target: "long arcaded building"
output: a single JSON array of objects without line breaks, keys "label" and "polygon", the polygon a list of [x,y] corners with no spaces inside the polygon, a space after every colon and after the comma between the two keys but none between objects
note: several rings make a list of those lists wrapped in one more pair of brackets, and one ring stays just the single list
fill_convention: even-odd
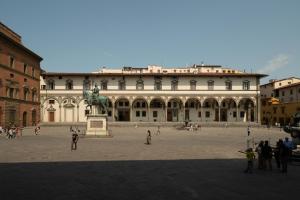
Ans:
[{"label": "long arcaded building", "polygon": [[109,97],[109,102],[108,121],[158,122],[178,122],[187,120],[197,122],[225,121],[232,122],[260,122],[260,87],[259,89],[260,79],[266,75],[260,74],[243,72],[233,69],[216,65],[206,65],[202,64],[183,67],[164,68],[160,66],[150,66],[142,68],[138,67],[124,67],[121,69],[113,69],[103,68],[96,72],[88,73],[74,73],[46,72],[42,74],[41,81],[41,122],[47,123],[86,122],[86,116],[90,111],[83,96],[83,89],[92,90],[95,84],[99,86],[100,94]]}]

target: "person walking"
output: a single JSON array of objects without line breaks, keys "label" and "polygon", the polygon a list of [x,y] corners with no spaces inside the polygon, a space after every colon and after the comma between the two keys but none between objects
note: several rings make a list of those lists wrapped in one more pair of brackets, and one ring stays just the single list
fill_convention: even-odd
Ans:
[{"label": "person walking", "polygon": [[77,131],[73,131],[72,135],[71,150],[72,151],[73,150],[77,150],[77,143],[79,139],[79,137]]},{"label": "person walking", "polygon": [[151,134],[150,130],[147,131],[146,144],[149,145],[151,144]]},{"label": "person walking", "polygon": [[290,154],[289,151],[288,147],[286,147],[286,144],[285,146],[282,140],[279,140],[279,155],[282,168],[281,171],[283,173],[287,173],[287,166]]}]

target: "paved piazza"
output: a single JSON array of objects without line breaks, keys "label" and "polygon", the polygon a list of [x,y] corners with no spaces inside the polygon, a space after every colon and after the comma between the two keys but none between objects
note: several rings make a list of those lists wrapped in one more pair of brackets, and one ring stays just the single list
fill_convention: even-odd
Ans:
[{"label": "paved piazza", "polygon": [[[246,165],[245,156],[237,151],[246,147],[246,127],[218,128],[203,127],[202,130],[193,132],[178,130],[173,127],[162,127],[160,135],[152,137],[152,145],[145,145],[146,139],[146,133],[148,129],[153,133],[157,131],[155,127],[112,127],[113,138],[80,138],[78,144],[78,150],[70,151],[71,137],[68,127],[42,127],[40,135],[34,135],[33,130],[29,128],[23,131],[23,136],[10,141],[1,134],[0,139],[0,199],[137,199],[273,199],[286,199],[296,196],[300,182],[300,166],[296,164],[288,165],[288,175],[280,174],[275,167],[272,172],[255,170],[253,174],[243,174]],[[288,136],[277,129],[251,128],[251,134],[256,142],[260,140],[270,140],[273,146],[278,139]]]}]

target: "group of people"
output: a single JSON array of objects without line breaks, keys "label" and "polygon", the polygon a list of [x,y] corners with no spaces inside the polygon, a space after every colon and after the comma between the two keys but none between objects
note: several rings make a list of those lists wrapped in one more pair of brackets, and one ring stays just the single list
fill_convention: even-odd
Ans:
[{"label": "group of people", "polygon": [[17,136],[21,136],[22,135],[22,131],[21,128],[14,126],[3,128],[0,126],[0,134],[6,134],[6,137],[9,139],[13,139],[17,137]]},{"label": "group of people", "polygon": [[185,121],[185,127],[184,128],[189,131],[194,131],[201,130],[201,125],[199,124],[194,124],[190,123],[187,121]]},{"label": "group of people", "polygon": [[[255,151],[257,154],[257,166],[259,170],[268,170],[272,171],[273,167],[272,166],[272,160],[273,156],[276,162],[276,166],[278,170],[283,173],[287,173],[287,168],[288,162],[292,152],[292,150],[294,146],[292,142],[287,138],[284,139],[286,140],[279,139],[276,144],[276,147],[272,147],[270,146],[268,141],[260,141],[258,145],[255,149]],[[253,169],[254,160],[256,156],[252,148],[248,148],[245,153],[246,154],[247,162],[247,167],[245,171],[243,172],[248,173],[252,173]]]}]

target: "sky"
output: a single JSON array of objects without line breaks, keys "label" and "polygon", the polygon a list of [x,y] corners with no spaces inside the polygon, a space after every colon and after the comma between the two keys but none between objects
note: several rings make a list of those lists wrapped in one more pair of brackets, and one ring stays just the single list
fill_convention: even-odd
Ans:
[{"label": "sky", "polygon": [[268,74],[261,82],[266,82],[270,79],[278,79],[292,76],[300,78],[300,1],[295,0],[157,0],[40,0],[0,0],[0,21],[22,36],[23,44],[43,58],[41,67],[48,72],[90,72],[98,70],[104,66],[108,68],[120,68],[124,66],[143,67],[150,65],[160,65],[166,67],[182,67],[203,62],[205,64],[220,65],[248,72]]}]

